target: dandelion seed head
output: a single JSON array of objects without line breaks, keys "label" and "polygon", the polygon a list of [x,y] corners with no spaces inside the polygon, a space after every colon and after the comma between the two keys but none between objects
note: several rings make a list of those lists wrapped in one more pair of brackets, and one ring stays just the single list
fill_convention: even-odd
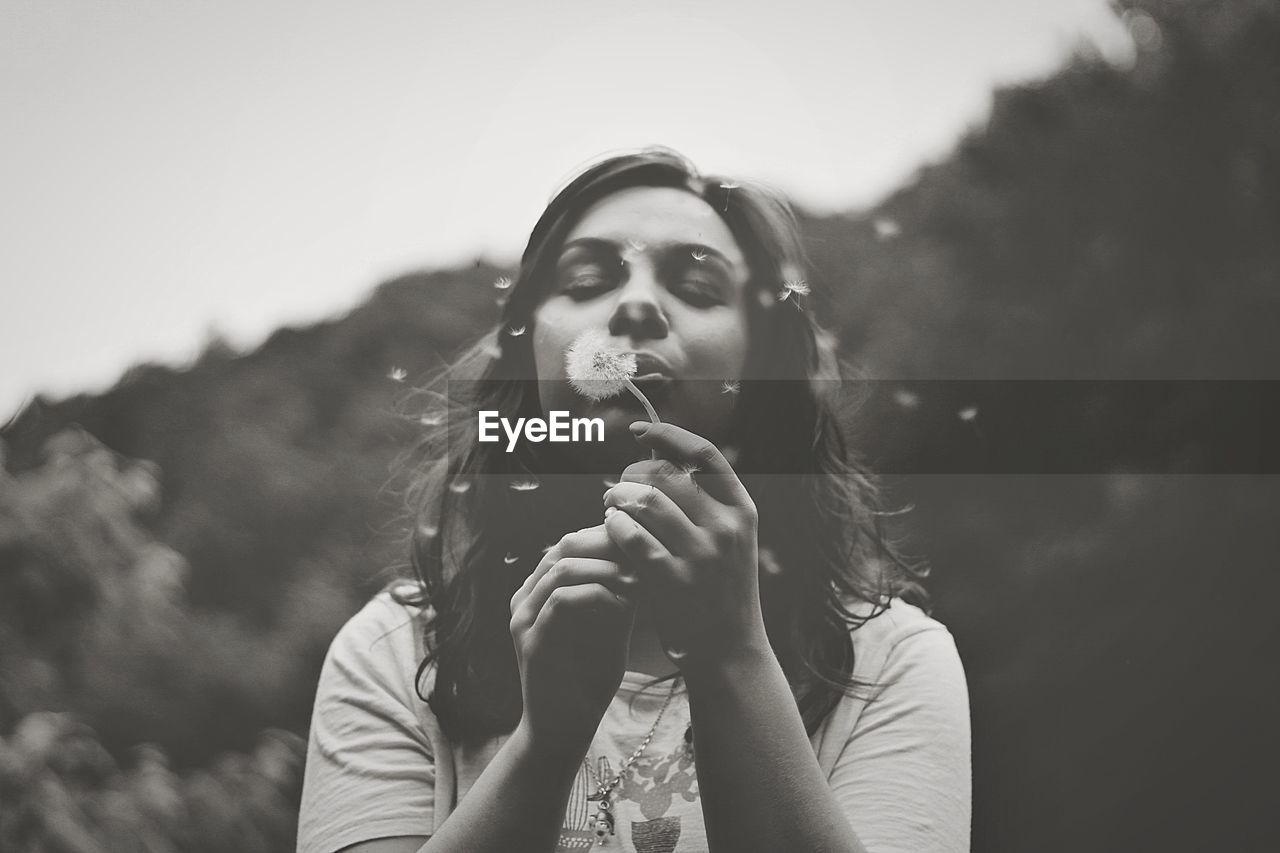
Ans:
[{"label": "dandelion seed head", "polygon": [[637,368],[636,355],[616,349],[605,335],[597,330],[588,330],[580,335],[566,351],[566,372],[571,388],[591,400],[602,400],[615,395],[625,390],[627,381],[635,375]]},{"label": "dandelion seed head", "polygon": [[800,295],[810,295],[811,289],[807,282],[799,278],[791,278],[783,281],[783,289],[789,293],[794,293]]}]

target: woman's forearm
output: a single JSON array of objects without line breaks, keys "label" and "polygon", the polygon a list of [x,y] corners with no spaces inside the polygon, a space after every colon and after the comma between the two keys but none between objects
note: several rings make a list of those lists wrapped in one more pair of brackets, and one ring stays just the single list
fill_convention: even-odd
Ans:
[{"label": "woman's forearm", "polygon": [[712,853],[800,850],[822,853],[866,853],[837,803],[816,758],[782,668],[766,643],[763,647],[743,651],[730,662],[685,673],[690,698],[698,782],[709,846]]},{"label": "woman's forearm", "polygon": [[574,778],[588,747],[584,745],[581,752],[570,746],[552,749],[536,747],[524,726],[518,726],[440,828],[420,849],[419,853],[481,853],[517,850],[533,853],[552,853],[556,848]]}]

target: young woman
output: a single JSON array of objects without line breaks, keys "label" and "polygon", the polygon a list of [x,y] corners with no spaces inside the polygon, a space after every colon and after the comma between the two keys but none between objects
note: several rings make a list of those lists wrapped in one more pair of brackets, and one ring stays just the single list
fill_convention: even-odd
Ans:
[{"label": "young woman", "polygon": [[[411,551],[417,579],[385,589],[339,631],[324,664],[312,721],[299,827],[298,851],[526,851],[603,850],[740,853],[755,851],[966,851],[970,817],[970,732],[965,677],[950,633],[926,614],[918,574],[897,560],[881,534],[873,483],[850,458],[833,405],[839,390],[831,340],[813,320],[794,218],[785,202],[760,188],[698,174],[684,158],[664,148],[602,160],[558,192],[532,231],[516,280],[497,284],[507,295],[500,329],[464,356],[448,375],[449,418],[429,442],[411,497],[416,522]],[[587,335],[636,360],[634,385],[651,400],[662,423],[652,423],[632,393],[596,399],[581,395],[566,374],[566,354]],[[511,423],[560,411],[603,421],[602,442],[479,441],[478,411],[496,412]]]}]

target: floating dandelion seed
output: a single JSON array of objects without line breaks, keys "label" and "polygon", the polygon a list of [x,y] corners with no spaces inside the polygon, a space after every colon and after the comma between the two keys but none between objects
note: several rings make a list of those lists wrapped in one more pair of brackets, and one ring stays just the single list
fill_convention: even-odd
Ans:
[{"label": "floating dandelion seed", "polygon": [[721,393],[724,394],[738,394],[740,391],[740,382],[732,380],[723,381]]},{"label": "floating dandelion seed", "polygon": [[969,423],[974,421],[978,413],[978,408],[971,405],[958,411],[957,415],[960,420]]},{"label": "floating dandelion seed", "polygon": [[894,391],[893,396],[893,400],[899,407],[910,410],[914,410],[919,407],[920,399],[918,394],[907,389],[899,388]]},{"label": "floating dandelion seed", "polygon": [[503,291],[509,290],[512,286],[513,282],[511,278],[507,276],[500,276],[494,281],[493,286],[496,290]]},{"label": "floating dandelion seed", "polygon": [[540,482],[535,479],[530,479],[526,480],[517,480],[513,481],[509,484],[510,490],[518,492],[532,491],[540,488]]},{"label": "floating dandelion seed", "polygon": [[878,217],[873,221],[873,225],[877,238],[881,240],[887,240],[898,236],[901,232],[901,227],[896,220],[886,217]]},{"label": "floating dandelion seed", "polygon": [[438,527],[431,525],[424,525],[420,526],[419,530],[422,536],[426,538],[434,538],[438,533]]},{"label": "floating dandelion seed", "polygon": [[[811,291],[810,286],[802,279],[785,279],[782,284],[782,289],[778,292],[777,297],[778,301],[784,301],[793,295],[808,295]],[[793,304],[798,305],[798,301],[793,300]]]},{"label": "floating dandelion seed", "polygon": [[691,253],[692,258],[696,261],[699,262],[705,261],[709,255],[705,251],[694,249]]},{"label": "floating dandelion seed", "polygon": [[602,481],[607,490],[617,485],[619,481],[609,478],[604,478]]},{"label": "floating dandelion seed", "polygon": [[702,470],[700,466],[692,463],[681,464],[680,467],[684,474],[692,478],[696,474]]},{"label": "floating dandelion seed", "polygon": [[518,561],[519,557],[515,555],[510,552],[508,552],[503,559],[504,564],[509,565],[513,564]]},{"label": "floating dandelion seed", "polygon": [[449,483],[448,488],[450,491],[456,494],[462,494],[467,492],[471,487],[471,483],[468,481],[454,480]]},{"label": "floating dandelion seed", "polygon": [[393,367],[387,375],[389,379],[397,382],[401,382],[407,377],[407,371],[398,367]]},{"label": "floating dandelion seed", "polygon": [[430,413],[424,415],[419,418],[419,423],[424,426],[432,427],[437,426],[444,422],[444,415],[437,413]]},{"label": "floating dandelion seed", "polygon": [[725,181],[718,186],[726,191],[723,211],[727,211],[730,194],[732,190],[741,187],[740,183],[729,181]]},{"label": "floating dandelion seed", "polygon": [[758,551],[758,562],[760,570],[765,574],[769,576],[775,577],[782,574],[782,568],[773,550],[767,547],[760,547]]},{"label": "floating dandelion seed", "polygon": [[518,337],[526,333],[526,326],[520,326],[518,327],[512,327],[507,330],[509,335],[513,337]]},{"label": "floating dandelion seed", "polygon": [[554,543],[548,543],[541,548],[541,553],[546,554],[553,546],[554,548]]}]

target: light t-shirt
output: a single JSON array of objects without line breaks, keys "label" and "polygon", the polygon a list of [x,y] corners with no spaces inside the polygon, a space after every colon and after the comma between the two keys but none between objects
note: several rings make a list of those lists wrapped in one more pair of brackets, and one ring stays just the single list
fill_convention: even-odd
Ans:
[{"label": "light t-shirt", "polygon": [[[298,853],[330,853],[360,841],[399,835],[430,836],[442,825],[507,739],[503,735],[474,748],[446,739],[428,705],[416,696],[413,680],[422,657],[423,612],[398,603],[384,590],[347,622],[334,639],[323,666],[311,722],[298,831]],[[874,685],[842,699],[810,739],[815,755],[855,833],[870,853],[955,853],[969,850],[971,807],[970,721],[966,680],[954,641],[945,626],[897,598],[887,610],[852,632],[856,678]],[[642,853],[702,853],[708,850],[693,756],[684,736],[690,713],[682,681],[649,744],[612,793],[614,833],[605,849]],[[671,689],[670,681],[644,688],[650,676],[627,672],[591,743],[586,765],[578,769],[556,851],[589,850],[596,841],[593,820],[597,804],[586,799],[600,780],[609,781],[646,735]],[[422,696],[432,693],[435,665],[424,671]]]}]

